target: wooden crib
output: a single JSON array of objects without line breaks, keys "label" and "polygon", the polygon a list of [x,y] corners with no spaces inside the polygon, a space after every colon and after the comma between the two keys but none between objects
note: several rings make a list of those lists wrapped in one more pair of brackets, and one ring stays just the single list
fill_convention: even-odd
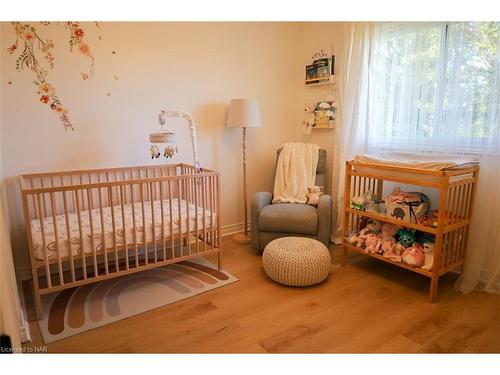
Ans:
[{"label": "wooden crib", "polygon": [[157,166],[146,166],[47,173],[27,174],[19,176],[32,271],[37,318],[41,318],[41,295],[87,284],[214,253],[218,253],[218,268],[221,269],[220,227],[220,188],[219,173],[203,168],[198,171],[194,166],[186,164],[172,164]]}]

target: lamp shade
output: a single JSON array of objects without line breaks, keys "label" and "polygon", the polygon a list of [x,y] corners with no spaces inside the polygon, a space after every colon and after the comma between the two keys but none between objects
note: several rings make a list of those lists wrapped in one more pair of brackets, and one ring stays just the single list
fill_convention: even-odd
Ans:
[{"label": "lamp shade", "polygon": [[262,125],[259,104],[257,99],[231,99],[227,120],[227,127],[239,127],[243,128],[250,127],[261,127]]}]

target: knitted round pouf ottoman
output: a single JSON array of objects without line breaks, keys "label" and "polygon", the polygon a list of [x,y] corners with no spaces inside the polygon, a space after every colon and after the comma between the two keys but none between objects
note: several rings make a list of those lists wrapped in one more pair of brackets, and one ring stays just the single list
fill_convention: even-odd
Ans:
[{"label": "knitted round pouf ottoman", "polygon": [[299,237],[284,237],[271,241],[265,248],[262,257],[262,261],[263,267],[267,275],[273,280],[279,283],[291,286],[308,286],[317,284],[326,279],[329,273],[331,265],[331,261],[329,252],[326,246],[322,243],[314,239]]}]

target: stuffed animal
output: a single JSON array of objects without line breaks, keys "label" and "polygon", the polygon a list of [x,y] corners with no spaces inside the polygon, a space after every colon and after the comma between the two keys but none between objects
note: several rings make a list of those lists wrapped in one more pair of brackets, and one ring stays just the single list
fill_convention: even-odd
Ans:
[{"label": "stuffed animal", "polygon": [[418,218],[418,223],[425,226],[430,227],[431,227],[433,222],[433,218],[431,216],[427,215],[424,215]]},{"label": "stuffed animal", "polygon": [[378,208],[380,201],[380,199],[374,194],[370,192],[365,192],[362,197],[363,197],[364,205],[364,210],[368,212],[376,213],[380,213]]},{"label": "stuffed animal", "polygon": [[414,231],[406,228],[401,228],[397,233],[398,238],[398,242],[400,243],[406,248],[410,247],[416,241],[416,237],[415,236]]},{"label": "stuffed animal", "polygon": [[366,244],[366,240],[367,240],[369,234],[377,234],[380,232],[381,228],[381,222],[377,220],[369,219],[366,222],[366,224],[359,232],[357,244],[356,246],[361,247]]},{"label": "stuffed animal", "polygon": [[402,262],[401,256],[403,253],[405,249],[403,245],[402,244],[398,242],[393,245],[390,252],[388,253],[384,253],[384,256],[395,262]]},{"label": "stuffed animal", "polygon": [[388,223],[384,222],[381,227],[382,234],[381,237],[381,241],[380,252],[385,256],[392,253],[392,249],[394,244],[396,243],[395,236],[399,229],[395,224]]},{"label": "stuffed animal", "polygon": [[152,145],[150,148],[151,156],[152,159],[157,158],[159,158],[160,154],[161,154],[157,146],[156,145]]},{"label": "stuffed animal", "polygon": [[365,205],[365,198],[362,196],[357,196],[352,198],[350,205],[350,208],[362,211],[364,211]]},{"label": "stuffed animal", "polygon": [[366,253],[377,253],[378,249],[380,246],[380,237],[376,234],[371,233],[366,235],[366,239],[365,241],[366,245],[365,250]]},{"label": "stuffed animal", "polygon": [[421,245],[417,242],[416,242],[411,246],[413,247],[408,247],[403,253],[401,256],[402,261],[407,264],[413,266],[417,267],[421,267],[424,264],[425,256],[422,245]]},{"label": "stuffed animal", "polygon": [[303,122],[303,133],[305,136],[309,136],[314,125],[315,121],[315,116],[314,109],[316,108],[308,104],[307,103],[304,109],[305,113],[305,114]]},{"label": "stuffed animal", "polygon": [[352,245],[358,242],[358,235],[357,231],[351,230],[353,231],[350,231],[345,234],[345,240],[347,243]]},{"label": "stuffed animal", "polygon": [[425,242],[423,245],[423,250],[425,258],[424,260],[424,264],[421,268],[427,270],[432,270],[434,257],[434,246],[435,246],[433,242]]},{"label": "stuffed animal", "polygon": [[380,221],[372,219],[368,219],[366,226],[362,229],[359,232],[361,236],[372,233],[374,234],[378,234],[381,230],[382,224]]},{"label": "stuffed animal", "polygon": [[307,200],[307,204],[315,206],[319,203],[320,197],[324,194],[324,190],[323,186],[315,186],[308,188]]},{"label": "stuffed animal", "polygon": [[178,154],[178,149],[176,145],[175,149],[173,146],[166,146],[164,150],[164,156],[167,158],[172,158],[177,152]]}]

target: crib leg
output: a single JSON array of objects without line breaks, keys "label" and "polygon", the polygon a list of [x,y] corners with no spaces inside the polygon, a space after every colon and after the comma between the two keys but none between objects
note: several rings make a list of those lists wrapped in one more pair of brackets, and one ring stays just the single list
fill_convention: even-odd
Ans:
[{"label": "crib leg", "polygon": [[42,318],[42,309],[41,296],[39,292],[39,291],[34,288],[34,293],[33,293],[35,309],[35,319],[37,320],[41,320]]},{"label": "crib leg", "polygon": [[433,275],[431,279],[430,289],[429,296],[429,302],[432,303],[434,302],[437,296],[438,286],[439,276],[437,275]]},{"label": "crib leg", "polygon": [[217,254],[218,254],[218,270],[221,271],[222,269],[222,258],[221,254],[222,256],[220,249]]}]

